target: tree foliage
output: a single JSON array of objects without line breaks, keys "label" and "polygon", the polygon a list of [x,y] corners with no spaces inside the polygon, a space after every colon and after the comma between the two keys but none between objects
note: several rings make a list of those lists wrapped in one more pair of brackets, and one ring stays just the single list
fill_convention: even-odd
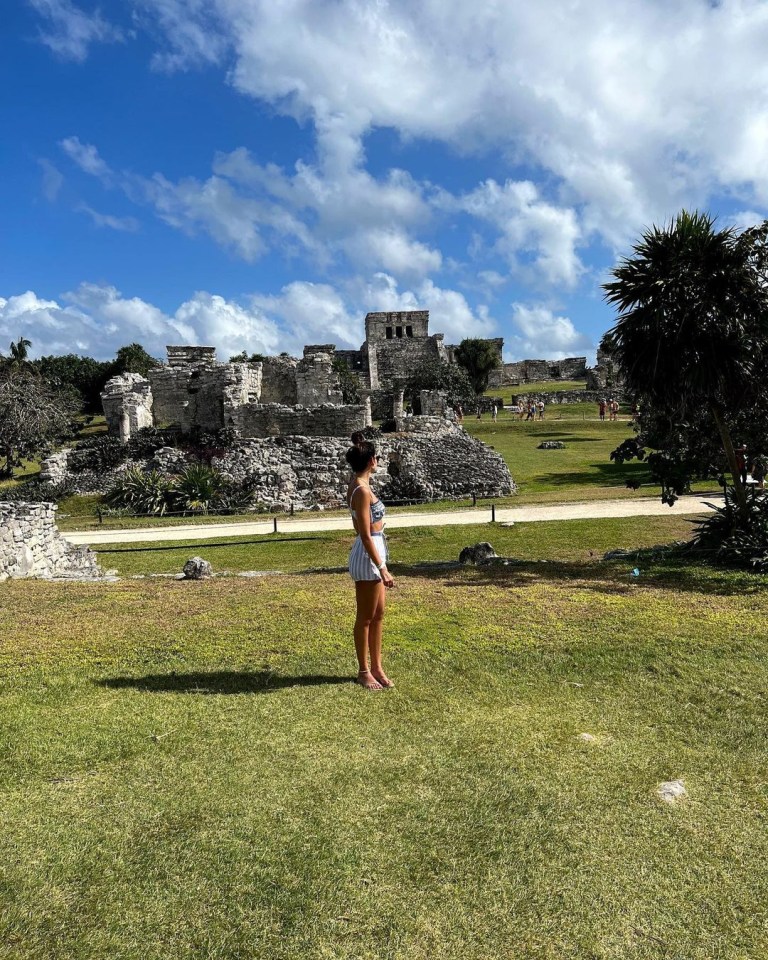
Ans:
[{"label": "tree foliage", "polygon": [[448,404],[453,407],[459,405],[468,410],[475,401],[475,391],[467,371],[462,367],[436,358],[423,361],[416,369],[406,383],[404,388],[405,398],[416,410],[418,406],[419,392],[423,390],[443,390],[446,394]]},{"label": "tree foliage", "polygon": [[332,364],[333,371],[337,374],[344,404],[357,404],[361,403],[362,399],[360,392],[362,384],[357,374],[351,370],[346,360],[342,357],[334,357]]},{"label": "tree foliage", "polygon": [[161,365],[160,361],[150,355],[141,344],[134,343],[118,348],[112,370],[111,377],[124,373],[135,373],[145,377],[150,370]]},{"label": "tree foliage", "polygon": [[0,475],[11,476],[15,467],[20,465],[22,458],[29,458],[48,452],[53,444],[71,436],[74,430],[74,419],[79,409],[79,400],[72,390],[53,386],[27,369],[13,370],[6,369],[0,372]]},{"label": "tree foliage", "polygon": [[476,395],[481,395],[487,389],[490,373],[500,365],[500,360],[497,348],[491,341],[475,338],[463,339],[456,349],[455,354],[456,360],[467,372]]},{"label": "tree foliage", "polygon": [[61,356],[45,356],[33,362],[33,366],[43,378],[54,384],[70,387],[77,391],[82,399],[83,408],[86,412],[93,413],[101,412],[102,407],[100,395],[107,380],[115,374],[115,363],[110,361],[98,361],[90,357],[68,354]]},{"label": "tree foliage", "polygon": [[[732,229],[717,229],[708,214],[681,212],[671,224],[646,231],[633,249],[633,254],[614,268],[612,281],[604,285],[606,301],[618,309],[618,320],[606,339],[631,395],[637,399],[643,411],[638,422],[638,438],[614,452],[614,459],[628,459],[650,447],[657,448],[651,463],[656,478],[661,478],[663,495],[670,504],[696,474],[720,472],[728,465],[739,510],[746,511],[746,493],[741,478],[733,437],[746,444],[749,422],[762,436],[760,446],[765,446],[765,419],[755,428],[767,407],[762,377],[768,353],[768,257],[766,253],[767,224],[739,233]],[[719,437],[719,450],[712,444],[712,436]]]}]

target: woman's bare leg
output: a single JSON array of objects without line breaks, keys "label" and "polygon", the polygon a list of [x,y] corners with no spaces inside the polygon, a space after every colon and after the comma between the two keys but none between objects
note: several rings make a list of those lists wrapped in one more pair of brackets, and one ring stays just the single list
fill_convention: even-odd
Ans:
[{"label": "woman's bare leg", "polygon": [[[382,685],[370,672],[368,662],[368,656],[372,638],[371,634],[376,632],[372,627],[378,606],[379,590],[385,590],[380,581],[355,581],[357,610],[354,628],[354,638],[359,670],[357,681],[368,690],[382,690]],[[381,631],[379,628],[378,643],[378,655],[380,661]]]},{"label": "woman's bare leg", "polygon": [[393,682],[389,679],[384,671],[382,663],[382,642],[383,624],[386,602],[386,588],[380,582],[377,599],[377,603],[369,629],[369,646],[371,666],[371,673],[384,688],[394,686]]}]

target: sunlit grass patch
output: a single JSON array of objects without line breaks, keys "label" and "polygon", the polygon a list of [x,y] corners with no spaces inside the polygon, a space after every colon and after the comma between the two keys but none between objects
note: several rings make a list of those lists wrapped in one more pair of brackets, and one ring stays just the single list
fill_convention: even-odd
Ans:
[{"label": "sunlit grass patch", "polygon": [[[5,826],[0,835],[0,954],[16,957],[361,957],[392,958],[583,957],[759,957],[766,950],[766,697],[768,670],[764,649],[767,580],[723,573],[665,571],[635,582],[621,569],[561,558],[561,572],[532,558],[526,567],[401,574],[387,617],[388,665],[399,686],[392,694],[368,695],[352,684],[352,584],[340,573],[186,583],[160,580],[99,584],[4,583],[1,596],[0,791]],[[689,798],[669,808],[654,795],[658,782],[683,777]]]}]

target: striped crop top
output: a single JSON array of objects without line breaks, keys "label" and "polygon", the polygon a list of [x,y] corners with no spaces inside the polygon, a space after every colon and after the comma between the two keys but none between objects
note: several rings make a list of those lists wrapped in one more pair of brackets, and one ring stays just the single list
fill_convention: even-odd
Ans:
[{"label": "striped crop top", "polygon": [[[377,523],[383,520],[385,516],[385,504],[379,499],[378,499],[370,504],[370,520],[371,524]],[[358,486],[352,493],[350,500],[350,511],[352,518],[356,517],[356,512],[354,508],[352,508],[351,504],[356,492],[362,488]]]}]

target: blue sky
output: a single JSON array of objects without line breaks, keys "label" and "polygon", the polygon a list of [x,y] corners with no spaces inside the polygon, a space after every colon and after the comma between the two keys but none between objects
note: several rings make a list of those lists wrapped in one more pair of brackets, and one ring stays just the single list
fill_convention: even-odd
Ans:
[{"label": "blue sky", "polygon": [[0,349],[22,334],[33,341],[33,354],[79,352],[102,358],[135,339],[161,357],[167,343],[211,343],[222,359],[239,350],[298,353],[305,341],[359,346],[367,310],[428,308],[432,327],[454,343],[466,336],[504,336],[507,358],[592,355],[612,316],[601,300],[600,282],[645,225],[665,221],[683,206],[708,209],[724,223],[743,226],[768,216],[768,5],[762,0],[644,0],[541,0],[536,4],[447,0],[165,0],[7,0],[0,78],[3,129],[2,226],[0,233]]}]

